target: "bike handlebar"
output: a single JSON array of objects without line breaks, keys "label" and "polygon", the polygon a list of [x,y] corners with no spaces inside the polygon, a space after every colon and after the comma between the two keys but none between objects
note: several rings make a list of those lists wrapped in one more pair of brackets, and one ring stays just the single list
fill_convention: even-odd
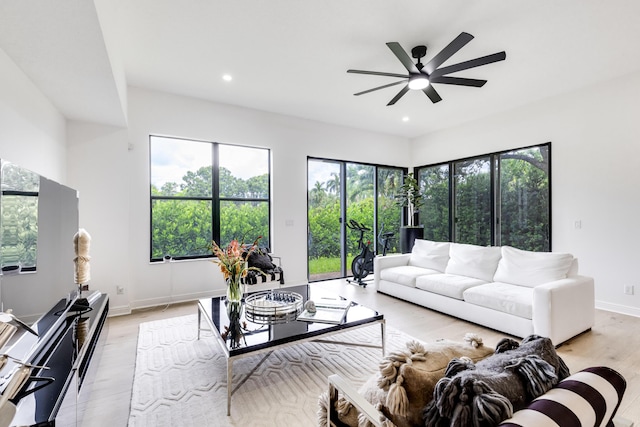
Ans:
[{"label": "bike handlebar", "polygon": [[346,224],[348,228],[360,231],[369,231],[372,229],[365,225],[356,221],[352,219],[350,220],[349,220],[347,224]]}]

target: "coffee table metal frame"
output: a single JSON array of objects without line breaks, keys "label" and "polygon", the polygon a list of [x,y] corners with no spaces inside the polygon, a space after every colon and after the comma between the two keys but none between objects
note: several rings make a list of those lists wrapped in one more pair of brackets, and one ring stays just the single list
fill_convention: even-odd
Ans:
[{"label": "coffee table metal frame", "polygon": [[[326,343],[374,348],[381,349],[383,358],[385,354],[385,344],[386,336],[384,316],[379,313],[379,315],[368,319],[361,319],[354,322],[344,322],[341,324],[334,325],[325,332],[319,331],[314,331],[313,335],[308,337],[300,336],[302,337],[284,343],[258,348],[254,350],[248,349],[244,352],[232,356],[226,342],[221,336],[220,332],[207,312],[203,304],[210,303],[215,298],[210,298],[200,299],[198,303],[198,325],[197,338],[199,341],[201,331],[208,330],[212,332],[215,339],[222,350],[227,360],[227,416],[230,416],[232,394],[247,381],[250,376],[254,373],[275,350],[311,341],[321,343]],[[327,340],[321,339],[344,332],[372,325],[377,323],[381,325],[381,345],[377,346],[372,344]],[[235,360],[261,353],[267,353],[238,385],[234,389],[232,385],[233,363]],[[203,317],[209,328],[201,328],[201,322]]]}]

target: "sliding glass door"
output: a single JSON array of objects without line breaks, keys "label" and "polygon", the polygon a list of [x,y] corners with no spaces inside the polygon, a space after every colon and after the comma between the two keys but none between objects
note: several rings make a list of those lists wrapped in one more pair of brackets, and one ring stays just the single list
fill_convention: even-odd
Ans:
[{"label": "sliding glass door", "polygon": [[343,216],[343,195],[344,191],[342,187],[343,163],[326,160],[308,160],[308,268],[310,281],[344,277],[342,258],[342,243],[344,239],[344,233],[341,220]]},{"label": "sliding glass door", "polygon": [[402,177],[405,170],[401,168],[332,160],[308,158],[308,264],[309,280],[313,281],[352,276],[350,268],[353,259],[359,252],[360,232],[349,227],[350,222],[354,221],[370,229],[363,234],[363,242],[370,245],[371,250],[382,253],[383,246],[378,237],[383,233],[391,232],[395,234],[396,239],[389,239],[388,253],[397,252],[397,235],[401,224],[401,208],[394,203],[394,197],[402,181]]}]

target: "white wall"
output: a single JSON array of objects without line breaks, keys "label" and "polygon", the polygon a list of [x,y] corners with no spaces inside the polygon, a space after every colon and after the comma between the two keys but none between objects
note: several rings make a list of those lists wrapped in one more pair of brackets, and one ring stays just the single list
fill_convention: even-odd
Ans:
[{"label": "white wall", "polygon": [[[552,250],[571,252],[579,258],[581,273],[595,278],[597,307],[640,316],[640,276],[637,271],[640,258],[640,190],[638,186],[640,179],[640,122],[638,114],[640,110],[640,72],[633,75],[487,118],[462,126],[423,136],[412,141],[413,166],[429,164],[496,151],[548,142],[552,142]],[[623,293],[624,285],[635,285],[635,293],[632,297]],[[581,221],[582,228],[574,228],[575,221]]]},{"label": "white wall", "polygon": [[66,128],[65,119],[51,103],[32,83],[6,54],[1,48],[0,50],[0,118],[0,158],[7,160],[64,184],[66,179]]},{"label": "white wall", "polygon": [[79,227],[86,229],[92,238],[90,251],[91,279],[89,283],[90,289],[108,293],[110,298],[110,307],[129,307],[127,295],[117,295],[117,287],[130,288],[129,205],[128,134],[126,129],[87,123],[69,121],[68,129],[69,184],[79,192]]},{"label": "white wall", "polygon": [[[403,166],[409,163],[409,143],[407,139],[361,131],[242,108],[129,87],[128,91],[129,133],[87,124],[69,124],[70,175],[74,185],[80,190],[81,208],[81,223],[92,235],[92,283],[100,281],[100,289],[111,294],[112,313],[133,308],[201,297],[224,292],[224,283],[216,265],[206,260],[150,264],[149,259],[149,133],[270,148],[272,155],[272,248],[282,258],[287,284],[306,283],[306,172],[306,156],[313,156]],[[125,286],[125,296],[116,296],[115,285]]]},{"label": "white wall", "polygon": [[[0,48],[0,131],[0,158],[14,163],[31,170],[43,176],[62,183],[66,181],[66,120],[46,97],[41,93],[4,52]],[[54,252],[45,244],[57,241],[54,237],[58,233],[63,233],[59,223],[55,224],[51,220],[57,220],[63,212],[57,212],[46,219],[50,222],[40,223],[41,232],[48,234],[50,238],[45,240],[38,239],[38,272],[3,277],[1,287],[4,305],[4,309],[13,309],[15,313],[28,322],[33,322],[67,292],[73,288],[73,248],[72,243],[73,231],[68,237],[68,248],[58,248],[58,252]],[[47,197],[49,181],[43,180],[41,184],[42,195],[39,205],[40,209],[57,210],[57,201]],[[51,286],[46,289],[36,286],[48,275],[55,276],[51,281]],[[61,252],[69,252],[67,271],[59,262]],[[37,301],[26,304],[25,301],[35,297]]]}]

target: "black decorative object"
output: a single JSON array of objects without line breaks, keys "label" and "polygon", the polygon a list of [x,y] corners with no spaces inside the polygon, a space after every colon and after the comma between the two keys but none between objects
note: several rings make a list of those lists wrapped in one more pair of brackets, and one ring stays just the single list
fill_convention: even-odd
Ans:
[{"label": "black decorative object", "polygon": [[424,226],[420,225],[421,226],[409,226],[401,227],[400,232],[400,245],[401,253],[410,253],[414,245],[416,239],[423,239],[424,235]]},{"label": "black decorative object", "polygon": [[424,203],[424,199],[421,193],[419,183],[412,172],[404,176],[402,185],[399,193],[395,195],[396,203],[407,210],[407,225],[400,228],[400,247],[401,253],[410,253],[413,247],[415,239],[422,239],[424,236],[424,225],[416,225],[416,217],[420,208]]}]

